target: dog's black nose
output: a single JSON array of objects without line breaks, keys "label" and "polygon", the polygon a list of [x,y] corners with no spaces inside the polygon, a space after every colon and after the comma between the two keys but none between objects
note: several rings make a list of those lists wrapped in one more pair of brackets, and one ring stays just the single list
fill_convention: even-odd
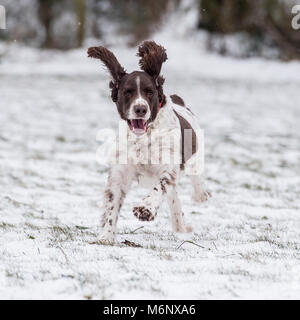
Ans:
[{"label": "dog's black nose", "polygon": [[134,112],[135,112],[137,116],[141,117],[145,115],[147,112],[147,107],[143,105],[138,105],[134,106]]}]

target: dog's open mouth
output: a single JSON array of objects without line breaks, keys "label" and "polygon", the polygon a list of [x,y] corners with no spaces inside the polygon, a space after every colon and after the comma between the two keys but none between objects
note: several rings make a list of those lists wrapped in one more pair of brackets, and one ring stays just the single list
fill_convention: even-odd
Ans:
[{"label": "dog's open mouth", "polygon": [[132,120],[127,120],[130,130],[132,130],[135,134],[139,135],[144,134],[147,130],[147,122],[143,119],[130,119]]}]

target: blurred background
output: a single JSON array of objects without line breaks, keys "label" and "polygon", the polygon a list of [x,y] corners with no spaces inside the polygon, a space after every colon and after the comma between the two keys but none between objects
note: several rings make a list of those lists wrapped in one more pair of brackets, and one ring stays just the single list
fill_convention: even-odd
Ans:
[{"label": "blurred background", "polygon": [[185,22],[181,19],[177,28],[187,31],[186,25],[189,24],[188,33],[194,33],[201,30],[206,32],[205,44],[207,49],[225,55],[233,55],[241,57],[262,56],[284,59],[300,59],[300,32],[291,28],[292,12],[292,7],[297,4],[297,0],[163,0],[157,1],[145,0],[15,0],[2,0],[0,4],[5,6],[7,13],[7,30],[0,30],[0,41],[11,42],[17,42],[34,47],[66,50],[83,46],[88,39],[98,39],[109,44],[113,41],[123,41],[126,45],[133,46],[160,30],[169,18],[177,14],[187,15]]}]

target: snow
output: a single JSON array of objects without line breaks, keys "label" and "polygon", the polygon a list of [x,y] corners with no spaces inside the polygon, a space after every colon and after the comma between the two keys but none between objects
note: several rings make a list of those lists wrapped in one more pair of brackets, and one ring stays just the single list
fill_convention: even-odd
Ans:
[{"label": "snow", "polygon": [[[194,233],[181,235],[172,232],[167,203],[163,204],[155,221],[151,223],[141,223],[133,216],[132,209],[147,191],[134,185],[121,210],[116,244],[112,247],[93,244],[100,230],[102,195],[107,177],[107,169],[96,162],[96,152],[99,144],[96,140],[97,131],[104,128],[116,128],[118,121],[117,111],[110,99],[108,88],[109,77],[97,61],[87,59],[86,48],[66,52],[40,51],[15,44],[8,46],[0,44],[1,61],[0,112],[0,179],[1,183],[0,206],[0,299],[259,299],[300,299],[300,196],[299,62],[287,63],[256,58],[239,60],[206,52],[203,47],[204,34],[170,34],[166,30],[156,34],[155,39],[167,48],[169,59],[163,68],[168,93],[181,95],[197,116],[205,132],[207,189],[214,195],[207,203],[197,205],[191,202],[191,186],[187,177],[180,182],[179,192],[186,218],[194,227]],[[130,71],[138,68],[134,50],[116,45],[113,49],[121,62]],[[126,239],[141,246],[136,248],[122,244]]]}]

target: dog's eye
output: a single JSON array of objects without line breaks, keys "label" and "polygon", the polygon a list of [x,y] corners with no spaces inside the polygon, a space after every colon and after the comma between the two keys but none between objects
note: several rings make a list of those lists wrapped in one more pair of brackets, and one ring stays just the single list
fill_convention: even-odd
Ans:
[{"label": "dog's eye", "polygon": [[146,93],[149,97],[153,96],[153,91],[150,89],[146,89]]},{"label": "dog's eye", "polygon": [[124,96],[126,97],[130,97],[132,93],[132,90],[129,89],[124,91]]}]

